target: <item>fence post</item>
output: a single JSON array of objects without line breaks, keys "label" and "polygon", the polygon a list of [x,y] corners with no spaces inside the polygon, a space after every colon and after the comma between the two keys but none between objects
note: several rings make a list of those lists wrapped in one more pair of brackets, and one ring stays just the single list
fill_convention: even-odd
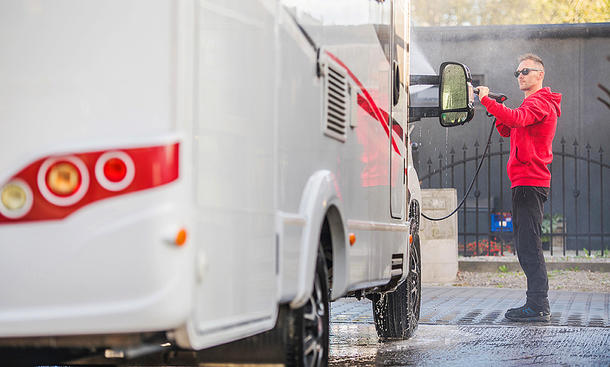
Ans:
[{"label": "fence post", "polygon": [[604,231],[604,219],[603,215],[604,213],[603,186],[603,153],[604,151],[601,145],[599,150],[600,158],[600,204],[600,217],[601,221],[600,225],[601,237],[601,255],[603,258],[605,252]]},{"label": "fence post", "polygon": [[[478,174],[475,179],[475,231],[476,251],[475,255],[478,256],[479,254],[479,241],[478,243],[479,235],[479,199],[480,193],[478,185]],[[479,149],[479,144],[477,139],[474,144],[475,148],[475,173],[478,166],[479,153],[478,155]]]},{"label": "fence post", "polygon": [[443,188],[443,169],[442,160],[443,156],[442,153],[439,153],[438,160],[439,158],[439,188]]},{"label": "fence post", "polygon": [[455,188],[454,181],[454,165],[455,151],[453,147],[452,147],[450,152],[451,156],[451,188]]},{"label": "fence post", "polygon": [[566,190],[565,181],[565,144],[566,142],[563,136],[561,140],[562,150],[562,207],[562,212],[564,220],[564,223],[562,227],[563,247],[563,256],[566,256],[567,237],[566,231],[567,229],[566,204],[566,200],[565,195]]},{"label": "fence post", "polygon": [[578,190],[578,158],[577,160],[578,152],[578,143],[575,138],[573,145],[574,147],[574,188],[573,192],[575,207],[574,205],[575,211],[574,210],[575,216],[574,215],[575,224],[575,241],[577,245],[576,248],[576,256],[578,256],[579,251],[579,247],[580,247],[578,242],[579,238],[578,221],[578,197],[580,194],[580,190]]},{"label": "fence post", "polygon": [[[499,157],[500,163],[499,161],[500,181],[500,208],[504,208],[503,203],[503,188],[504,190],[503,183],[504,172],[503,167],[503,140],[502,136],[500,136],[499,141]],[[501,250],[501,254],[503,257],[504,253],[504,229],[502,226],[500,229]]]},{"label": "fence post", "polygon": [[[550,246],[549,244],[550,250],[550,255],[553,256],[553,188],[552,181],[549,190],[549,195],[550,217]],[[549,166],[549,170],[551,174],[551,182],[553,177],[552,172],[552,162]]]},{"label": "fence post", "polygon": [[587,218],[588,224],[588,255],[591,256],[591,211],[590,213],[591,207],[591,197],[590,192],[591,188],[590,181],[590,153],[591,147],[588,142],[586,146],[587,154],[587,210],[588,214]]},{"label": "fence post", "polygon": [[432,162],[430,157],[427,162],[428,168],[428,188],[431,188],[431,170]]},{"label": "fence post", "polygon": [[466,192],[467,188],[466,187],[466,155],[468,148],[465,142],[462,148],[463,152],[463,192],[464,204],[463,209],[464,213],[463,220],[464,244],[464,254],[466,254],[467,242],[467,234],[466,236],[467,229],[466,224],[467,226],[467,211]]},{"label": "fence post", "polygon": [[[491,233],[491,148],[489,148],[489,153],[487,156],[487,166],[488,170],[487,181],[488,205],[487,219],[488,225],[487,229],[488,237],[488,255],[489,257],[492,240],[491,239],[492,234]],[[487,148],[483,151],[487,150]]]}]

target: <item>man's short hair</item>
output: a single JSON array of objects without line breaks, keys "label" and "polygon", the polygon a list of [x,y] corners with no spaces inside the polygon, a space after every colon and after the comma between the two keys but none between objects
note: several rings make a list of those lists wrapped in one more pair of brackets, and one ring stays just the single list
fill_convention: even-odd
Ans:
[{"label": "man's short hair", "polygon": [[521,55],[518,60],[519,60],[519,64],[520,63],[526,60],[531,60],[537,63],[538,63],[544,67],[544,65],[543,61],[541,57],[532,53],[526,53],[528,54]]}]

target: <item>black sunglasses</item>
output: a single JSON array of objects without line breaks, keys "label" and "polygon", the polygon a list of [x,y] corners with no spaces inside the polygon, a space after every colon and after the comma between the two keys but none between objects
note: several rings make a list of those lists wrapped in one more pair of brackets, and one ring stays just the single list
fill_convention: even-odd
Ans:
[{"label": "black sunglasses", "polygon": [[514,75],[517,79],[521,73],[524,75],[528,75],[530,71],[542,71],[541,69],[529,68],[523,68],[522,70],[516,71],[515,70]]}]

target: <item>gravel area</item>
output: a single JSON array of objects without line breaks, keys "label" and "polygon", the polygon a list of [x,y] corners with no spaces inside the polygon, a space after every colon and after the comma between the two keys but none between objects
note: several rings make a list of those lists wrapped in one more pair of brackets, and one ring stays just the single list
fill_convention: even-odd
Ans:
[{"label": "gravel area", "polygon": [[[584,292],[589,292],[610,293],[610,273],[583,271],[553,270],[548,272],[549,282],[549,288],[552,290],[564,290]],[[523,272],[499,272],[494,273],[486,272],[458,272],[457,279],[453,284],[454,286],[475,287],[512,288],[526,289],[526,278]]]}]

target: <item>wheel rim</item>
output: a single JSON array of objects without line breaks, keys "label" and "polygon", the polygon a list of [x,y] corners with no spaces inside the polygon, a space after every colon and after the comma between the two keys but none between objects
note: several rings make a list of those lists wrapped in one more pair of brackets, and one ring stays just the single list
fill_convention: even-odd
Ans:
[{"label": "wheel rim", "polygon": [[303,357],[305,366],[321,366],[324,353],[324,344],[326,317],[327,312],[323,296],[323,291],[320,280],[317,276],[314,282],[314,287],[313,291],[304,307],[304,322]]},{"label": "wheel rim", "polygon": [[410,315],[413,319],[417,319],[419,314],[420,300],[421,293],[419,292],[421,279],[420,274],[419,259],[419,255],[416,250],[416,246],[411,246],[409,265],[409,274],[408,276],[410,296],[409,299],[410,307]]}]

